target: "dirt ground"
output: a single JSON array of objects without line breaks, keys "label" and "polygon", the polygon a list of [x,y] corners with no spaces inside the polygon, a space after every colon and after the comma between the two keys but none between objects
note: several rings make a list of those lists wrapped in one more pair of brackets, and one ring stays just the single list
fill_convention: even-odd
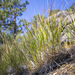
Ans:
[{"label": "dirt ground", "polygon": [[47,74],[48,75],[75,75],[75,59],[70,62],[63,65],[58,69],[57,69],[54,71]]}]

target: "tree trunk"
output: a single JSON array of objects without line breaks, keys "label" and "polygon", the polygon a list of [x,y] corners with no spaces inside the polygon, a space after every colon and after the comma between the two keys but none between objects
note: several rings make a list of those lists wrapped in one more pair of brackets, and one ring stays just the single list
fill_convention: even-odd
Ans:
[{"label": "tree trunk", "polygon": [[14,40],[16,37],[16,14],[14,12],[14,23],[15,21],[14,26]]}]

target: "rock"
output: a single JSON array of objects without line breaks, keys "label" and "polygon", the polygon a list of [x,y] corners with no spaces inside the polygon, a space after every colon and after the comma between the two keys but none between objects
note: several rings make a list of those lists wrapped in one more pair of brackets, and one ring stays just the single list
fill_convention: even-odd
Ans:
[{"label": "rock", "polygon": [[64,41],[68,42],[68,39],[65,33],[62,37],[61,35],[60,42],[63,43]]},{"label": "rock", "polygon": [[5,71],[7,71],[7,75],[15,75],[16,74],[16,70],[10,66],[9,66],[7,70]]},{"label": "rock", "polygon": [[35,65],[33,61],[30,61],[30,64],[31,62],[33,69],[35,66]]},{"label": "rock", "polygon": [[19,71],[15,74],[18,75],[29,75],[29,72],[26,66],[25,65],[21,66],[20,64],[19,69]]},{"label": "rock", "polygon": [[18,71],[17,71],[13,68],[10,66],[7,70],[7,75],[29,75],[29,72],[26,66],[24,64],[23,66],[19,66],[18,69]]},{"label": "rock", "polygon": [[[75,38],[75,28],[74,29],[75,26],[75,13],[65,11],[61,11],[47,18],[47,20],[51,22],[54,17],[56,18],[56,25],[59,25],[60,19],[62,20],[62,25],[61,25],[63,28],[63,30],[60,37],[60,42],[63,43],[64,41],[68,42],[68,38],[69,39],[73,38],[71,39]],[[66,29],[70,30],[69,31],[70,34],[72,32],[72,36],[69,38],[67,37],[66,32],[67,32]],[[73,30],[71,32],[70,26],[69,26],[73,21],[74,23],[73,22],[74,26],[74,27],[72,27]],[[66,26],[63,25],[67,24],[66,25]]]}]

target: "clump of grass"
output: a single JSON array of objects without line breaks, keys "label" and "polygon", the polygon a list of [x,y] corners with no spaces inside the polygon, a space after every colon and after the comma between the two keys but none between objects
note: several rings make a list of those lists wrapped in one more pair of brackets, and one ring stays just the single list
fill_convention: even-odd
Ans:
[{"label": "clump of grass", "polygon": [[[61,51],[61,46],[60,37],[63,30],[62,25],[61,27],[62,23],[62,19],[60,17],[60,21],[57,26],[56,22],[56,18],[54,16],[53,18],[50,22],[48,19],[46,21],[45,19],[40,17],[40,21],[38,18],[37,21],[38,29],[33,22],[32,24],[31,22],[32,26],[30,30],[29,28],[28,30],[24,36],[19,38],[17,38],[21,40],[19,42],[15,41],[18,40],[16,39],[11,43],[10,44],[7,40],[4,47],[2,46],[0,46],[0,51],[4,52],[3,53],[1,56],[0,61],[0,71],[2,75],[5,73],[6,73],[6,68],[7,70],[9,66],[10,66],[16,70],[16,71],[20,70],[17,68],[21,65],[26,65],[26,67],[30,68],[32,70],[36,68],[40,67],[40,66],[42,63],[45,64],[49,63],[53,57]],[[71,23],[72,25],[70,26],[72,30],[73,28],[73,23]],[[31,63],[32,61],[33,63],[33,64]]]}]

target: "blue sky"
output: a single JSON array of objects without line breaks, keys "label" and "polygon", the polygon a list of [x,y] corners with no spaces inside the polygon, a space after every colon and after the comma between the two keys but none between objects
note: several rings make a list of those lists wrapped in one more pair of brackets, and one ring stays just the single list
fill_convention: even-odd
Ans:
[{"label": "blue sky", "polygon": [[[41,14],[42,16],[42,14],[46,16],[48,15],[48,7],[50,11],[52,3],[53,3],[53,4],[52,8],[55,9],[59,9],[60,7],[60,10],[65,10],[65,8],[69,8],[70,5],[71,7],[72,2],[75,2],[75,0],[27,0],[31,3],[28,5],[27,4],[27,8],[25,12],[23,12],[23,15],[19,18],[24,19],[25,19],[30,22],[34,15],[39,14]],[[26,1],[25,0],[21,0],[22,3]]]}]

